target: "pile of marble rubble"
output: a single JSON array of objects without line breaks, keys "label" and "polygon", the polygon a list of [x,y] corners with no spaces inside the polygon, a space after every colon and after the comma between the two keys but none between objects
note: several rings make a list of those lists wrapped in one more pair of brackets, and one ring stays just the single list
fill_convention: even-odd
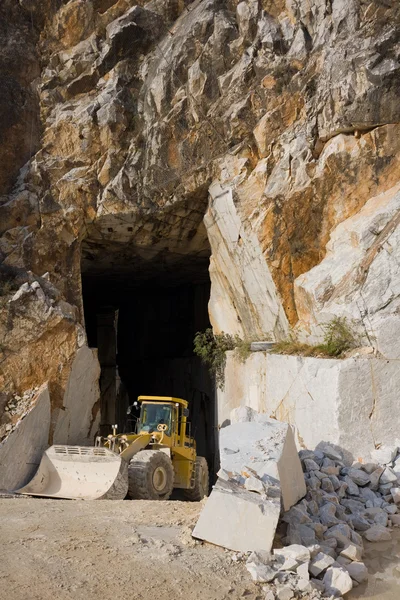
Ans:
[{"label": "pile of marble rubble", "polygon": [[[391,537],[390,528],[400,525],[400,452],[397,446],[380,448],[374,451],[369,462],[349,464],[348,455],[327,443],[320,443],[317,449],[296,451],[291,426],[260,415],[246,406],[232,412],[231,424],[220,431],[221,467],[218,480],[201,514],[193,533],[195,537],[217,544],[234,551],[233,560],[244,561],[254,581],[261,585],[267,600],[280,600],[326,598],[339,598],[368,579],[368,571],[363,561],[364,539],[372,542],[389,541]],[[275,535],[279,525],[280,541]],[[279,544],[285,547],[272,549]]]}]

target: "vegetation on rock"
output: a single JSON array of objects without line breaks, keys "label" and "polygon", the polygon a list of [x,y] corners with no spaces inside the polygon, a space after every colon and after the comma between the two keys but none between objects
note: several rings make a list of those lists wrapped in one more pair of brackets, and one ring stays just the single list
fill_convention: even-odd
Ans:
[{"label": "vegetation on rock", "polygon": [[360,345],[360,340],[353,327],[346,317],[339,317],[335,316],[332,320],[322,326],[324,333],[323,343],[316,345],[312,345],[305,343],[299,341],[296,335],[292,333],[287,339],[279,342],[275,345],[272,351],[279,354],[295,354],[303,356],[332,357],[341,357],[349,350],[355,348]]},{"label": "vegetation on rock", "polygon": [[215,334],[210,327],[203,332],[197,332],[194,339],[194,351],[209,368],[210,372],[215,376],[217,386],[223,390],[224,384],[224,376],[226,361],[226,352],[234,350],[236,356],[240,362],[244,362],[251,353],[251,343],[257,339],[243,339],[237,334],[233,335],[225,333]]},{"label": "vegetation on rock", "polygon": [[[343,357],[347,351],[360,346],[360,340],[353,327],[346,317],[339,317],[335,316],[332,320],[322,326],[324,331],[323,344],[312,345],[299,341],[293,331],[287,339],[276,343],[272,350],[273,353],[282,354],[321,357]],[[194,339],[194,351],[208,367],[210,371],[215,377],[217,386],[222,389],[224,388],[224,379],[227,351],[235,351],[235,356],[240,362],[244,362],[251,353],[251,343],[259,340],[255,339],[243,339],[239,336],[225,333],[216,334],[209,328],[202,332],[197,332]]]}]

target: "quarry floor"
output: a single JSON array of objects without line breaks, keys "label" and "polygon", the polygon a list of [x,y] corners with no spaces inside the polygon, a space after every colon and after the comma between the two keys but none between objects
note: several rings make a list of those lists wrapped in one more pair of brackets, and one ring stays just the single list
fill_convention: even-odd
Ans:
[{"label": "quarry floor", "polygon": [[[26,597],[32,600],[109,600],[120,597],[145,600],[167,600],[183,598],[187,600],[225,600],[232,599],[261,600],[264,595],[252,581],[243,563],[233,562],[231,553],[214,546],[193,542],[190,532],[202,507],[202,503],[130,501],[101,501],[95,502],[17,498],[1,498],[0,503],[0,537],[1,545],[0,578],[0,596],[12,600],[20,600]],[[400,596],[400,530],[394,529],[392,542],[366,545],[366,563],[370,572],[369,583],[354,590],[345,598],[367,598],[371,600],[398,600]]]}]

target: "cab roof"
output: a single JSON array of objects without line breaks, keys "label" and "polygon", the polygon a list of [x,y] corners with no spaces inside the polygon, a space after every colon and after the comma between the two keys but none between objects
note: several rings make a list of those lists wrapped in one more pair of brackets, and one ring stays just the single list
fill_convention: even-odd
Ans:
[{"label": "cab roof", "polygon": [[187,408],[188,406],[188,401],[184,400],[184,399],[172,397],[154,396],[139,396],[138,398],[138,402],[148,401],[153,402],[167,402],[176,403],[180,404],[183,408]]}]

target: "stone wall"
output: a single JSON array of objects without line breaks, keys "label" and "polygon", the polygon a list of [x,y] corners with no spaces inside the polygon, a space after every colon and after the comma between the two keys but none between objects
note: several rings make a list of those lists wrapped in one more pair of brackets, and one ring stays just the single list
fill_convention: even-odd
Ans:
[{"label": "stone wall", "polygon": [[375,358],[350,358],[342,360],[280,355],[258,352],[252,354],[244,363],[240,363],[233,354],[229,353],[225,374],[225,389],[218,391],[218,423],[222,426],[228,422],[230,411],[234,408],[246,405],[269,416],[294,425],[296,442],[299,448],[315,448],[321,442],[329,442],[340,447],[356,458],[366,459],[374,448],[382,444],[394,444],[400,438],[398,415],[398,391],[400,384],[400,375],[397,360],[386,360]]}]

